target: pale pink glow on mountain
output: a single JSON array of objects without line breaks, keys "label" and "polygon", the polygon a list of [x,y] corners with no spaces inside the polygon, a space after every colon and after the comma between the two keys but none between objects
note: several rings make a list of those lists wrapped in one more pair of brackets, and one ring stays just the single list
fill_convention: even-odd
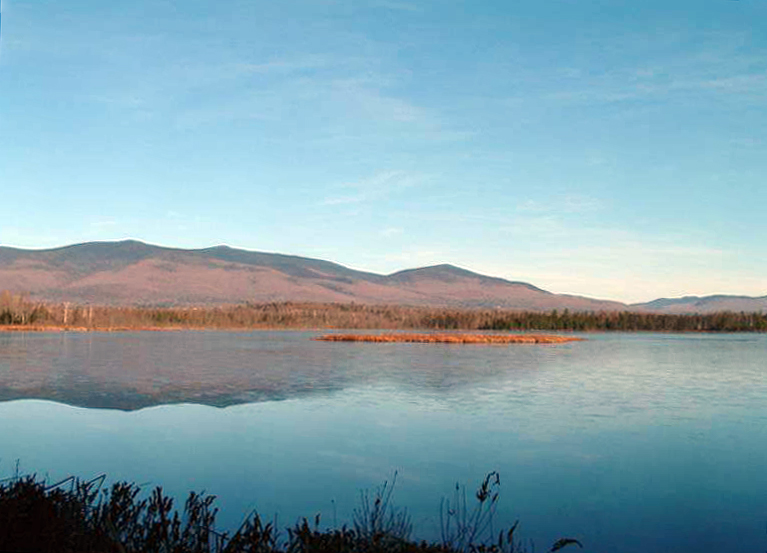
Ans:
[{"label": "pale pink glow on mountain", "polygon": [[89,243],[48,250],[26,250],[0,247],[0,290],[30,294],[33,299],[119,305],[197,304],[202,305],[249,302],[318,302],[495,308],[529,310],[567,309],[581,311],[640,309],[667,313],[708,312],[721,310],[756,311],[767,309],[767,298],[724,296],[662,300],[630,306],[619,302],[552,293],[526,283],[485,276],[448,264],[402,271],[388,275],[357,271],[331,262],[293,256],[255,252],[224,247],[188,250],[159,247],[135,241],[117,242]]}]

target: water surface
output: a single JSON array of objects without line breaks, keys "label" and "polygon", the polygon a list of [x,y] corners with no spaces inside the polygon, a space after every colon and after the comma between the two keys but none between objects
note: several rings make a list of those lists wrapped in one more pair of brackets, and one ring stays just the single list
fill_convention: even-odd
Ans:
[{"label": "water surface", "polygon": [[59,478],[73,473],[87,477],[106,472],[113,478],[161,486],[182,497],[190,488],[218,494],[222,525],[232,527],[253,507],[269,517],[277,511],[281,526],[321,511],[327,524],[348,522],[360,489],[377,486],[398,470],[395,500],[412,512],[418,537],[435,538],[439,532],[439,502],[458,482],[474,487],[487,471],[499,470],[503,482],[496,527],[520,518],[522,534],[543,550],[559,535],[578,536],[590,551],[763,551],[767,546],[767,362],[767,335],[593,334],[586,341],[552,346],[335,343],[311,341],[312,332],[189,332],[166,333],[0,334],[0,426],[0,478],[11,473],[17,458],[23,470]]}]

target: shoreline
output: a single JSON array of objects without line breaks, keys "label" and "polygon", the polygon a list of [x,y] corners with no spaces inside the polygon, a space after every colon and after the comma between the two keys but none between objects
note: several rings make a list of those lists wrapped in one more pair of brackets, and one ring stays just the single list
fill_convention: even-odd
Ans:
[{"label": "shoreline", "polygon": [[[263,331],[268,332],[285,331],[326,332],[338,330],[339,334],[326,334],[312,339],[320,341],[352,342],[356,341],[371,342],[436,342],[455,343],[463,341],[465,343],[504,343],[521,342],[530,343],[537,340],[541,343],[555,343],[584,340],[580,338],[548,334],[544,335],[536,330],[528,330],[497,331],[493,334],[476,333],[468,330],[442,330],[420,329],[415,333],[410,329],[358,329],[327,327],[244,327],[158,326],[129,327],[125,326],[103,327],[11,325],[0,325],[0,333],[62,333],[117,332],[176,332],[189,331],[212,332],[244,332]],[[360,331],[368,333],[379,332],[379,334],[348,334],[350,330]],[[566,334],[572,334],[572,331],[561,331]]]},{"label": "shoreline", "polygon": [[538,332],[542,333],[605,332],[767,332],[767,313],[723,312],[704,314],[665,314],[624,311],[572,312],[568,310],[534,311],[494,308],[467,308],[443,306],[374,305],[347,303],[280,302],[198,306],[121,306],[34,302],[23,296],[2,292],[0,296],[0,332],[90,332],[202,330],[231,331],[276,330],[320,330],[438,332]]},{"label": "shoreline", "polygon": [[[0,325],[0,334],[5,333],[9,334],[26,332],[39,334],[48,333],[79,333],[102,332],[106,333],[121,332],[180,332],[187,331],[210,332],[254,332],[303,331],[326,332],[331,331],[346,332],[350,331],[361,332],[376,332],[394,334],[424,334],[428,335],[445,334],[452,336],[459,334],[477,334],[473,329],[436,329],[424,328],[420,329],[404,328],[368,328],[362,329],[350,327],[315,326],[254,326],[250,327],[238,326],[197,326],[191,325],[169,326],[120,326],[98,327],[47,325]],[[576,334],[608,334],[615,333],[638,334],[766,334],[764,330],[728,330],[686,329],[682,330],[644,329],[585,329],[581,330],[563,329],[508,329],[489,330],[496,333],[487,336],[530,336],[540,332],[555,333],[554,337],[563,337],[567,341],[577,341],[583,339],[561,336]],[[333,338],[325,341],[361,341],[376,342],[394,341],[405,342],[409,340],[359,340],[355,339],[343,340]]]}]

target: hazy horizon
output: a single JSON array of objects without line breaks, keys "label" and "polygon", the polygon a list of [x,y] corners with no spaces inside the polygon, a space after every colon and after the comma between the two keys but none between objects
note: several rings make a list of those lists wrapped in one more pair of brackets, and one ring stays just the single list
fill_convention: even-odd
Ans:
[{"label": "hazy horizon", "polygon": [[0,244],[29,249],[130,238],[167,247],[200,248],[216,245],[324,259],[358,270],[387,274],[403,269],[447,263],[555,292],[636,303],[664,297],[767,294],[766,191],[762,181],[767,169],[767,4],[756,0],[629,4],[613,0],[585,4],[559,0],[515,3],[415,0],[288,0],[280,3],[196,2],[3,0],[0,51]]}]

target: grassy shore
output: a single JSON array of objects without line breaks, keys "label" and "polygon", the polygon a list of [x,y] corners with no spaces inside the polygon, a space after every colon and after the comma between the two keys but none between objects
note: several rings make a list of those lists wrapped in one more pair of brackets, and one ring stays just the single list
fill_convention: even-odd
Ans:
[{"label": "grassy shore", "polygon": [[[216,525],[215,497],[190,493],[181,511],[175,508],[173,499],[165,495],[160,487],[145,495],[136,484],[121,482],[103,490],[105,476],[86,482],[70,478],[52,485],[33,476],[15,477],[0,482],[0,551],[68,553],[412,553],[522,553],[527,550],[517,536],[517,523],[497,534],[491,531],[500,485],[499,475],[493,471],[484,478],[475,495],[476,503],[467,505],[465,491],[457,487],[453,500],[443,500],[440,507],[441,539],[435,542],[419,541],[411,537],[412,525],[406,510],[395,507],[392,503],[393,484],[385,483],[372,494],[362,492],[359,506],[354,510],[352,525],[320,530],[320,515],[301,519],[293,526],[281,531],[254,512],[234,532],[221,532]],[[547,550],[553,553],[568,546],[582,546],[578,540],[562,537]]]}]

